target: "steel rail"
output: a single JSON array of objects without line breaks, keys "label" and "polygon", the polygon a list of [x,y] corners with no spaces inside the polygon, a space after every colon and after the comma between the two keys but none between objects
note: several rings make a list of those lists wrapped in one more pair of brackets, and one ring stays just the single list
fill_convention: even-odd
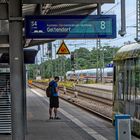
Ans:
[{"label": "steel rail", "polygon": [[[78,92],[78,96],[84,97],[88,99],[100,102],[107,105],[112,105],[113,103],[111,99],[106,99],[108,98],[101,97],[91,94],[85,93],[87,92],[82,92],[78,90],[75,90]],[[72,89],[67,89],[67,91],[72,93],[72,92],[76,91]]]}]

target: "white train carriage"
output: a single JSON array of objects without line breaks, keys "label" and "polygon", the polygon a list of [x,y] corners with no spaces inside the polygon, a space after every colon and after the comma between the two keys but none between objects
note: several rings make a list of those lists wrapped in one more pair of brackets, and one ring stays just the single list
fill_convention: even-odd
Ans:
[{"label": "white train carriage", "polygon": [[[69,80],[78,80],[76,79],[81,80],[87,80],[89,79],[96,80],[96,71],[98,70],[94,69],[84,69],[86,70],[82,70],[68,71],[66,74],[66,79]],[[112,82],[113,80],[113,68],[106,68],[102,69],[102,78],[104,78],[105,82]]]}]

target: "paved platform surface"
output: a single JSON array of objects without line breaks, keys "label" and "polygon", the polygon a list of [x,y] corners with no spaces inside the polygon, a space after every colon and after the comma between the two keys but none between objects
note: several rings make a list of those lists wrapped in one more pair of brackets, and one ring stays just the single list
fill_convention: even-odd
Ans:
[{"label": "paved platform surface", "polygon": [[[26,140],[115,140],[115,131],[112,125],[109,123],[91,114],[86,112],[81,109],[74,106],[64,101],[60,100],[59,118],[60,116],[62,120],[49,120],[48,111],[48,99],[45,95],[44,91],[38,89],[34,89],[32,90],[28,89],[27,92],[27,109],[28,127],[28,132],[26,136]],[[11,135],[0,135],[0,140],[11,140]],[[138,139],[132,138],[132,140],[136,140]]]},{"label": "paved platform surface", "polygon": [[92,87],[97,88],[101,89],[99,88],[109,90],[113,90],[113,84],[112,83],[108,83],[106,84],[79,84],[79,85],[87,87]]}]

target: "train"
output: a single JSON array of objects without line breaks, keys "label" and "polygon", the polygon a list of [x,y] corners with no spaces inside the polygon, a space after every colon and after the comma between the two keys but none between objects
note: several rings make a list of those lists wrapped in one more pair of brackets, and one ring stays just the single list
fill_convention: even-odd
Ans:
[{"label": "train", "polygon": [[[96,74],[97,70],[96,68],[94,69],[86,69],[82,70],[68,71],[66,73],[66,79],[69,80],[73,81],[78,80],[80,81],[85,80],[94,80],[95,82],[96,78]],[[113,82],[113,68],[111,67],[109,68],[107,68],[101,69],[102,73],[102,76],[101,76],[104,81],[107,82]],[[100,80],[102,79],[97,79]]]},{"label": "train", "polygon": [[131,43],[133,44],[126,45],[119,49],[114,58],[113,62],[114,66],[113,75],[113,99],[113,120],[115,120],[114,118],[115,114],[129,114],[131,117],[131,125],[132,133],[140,137],[140,44],[136,43]]}]

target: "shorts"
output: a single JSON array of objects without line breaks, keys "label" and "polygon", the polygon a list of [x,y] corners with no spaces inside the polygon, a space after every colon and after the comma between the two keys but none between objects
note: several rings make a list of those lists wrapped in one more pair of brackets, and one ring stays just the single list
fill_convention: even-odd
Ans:
[{"label": "shorts", "polygon": [[59,107],[59,97],[57,96],[52,96],[54,97],[50,97],[50,108],[54,108],[52,107],[57,108]]}]

